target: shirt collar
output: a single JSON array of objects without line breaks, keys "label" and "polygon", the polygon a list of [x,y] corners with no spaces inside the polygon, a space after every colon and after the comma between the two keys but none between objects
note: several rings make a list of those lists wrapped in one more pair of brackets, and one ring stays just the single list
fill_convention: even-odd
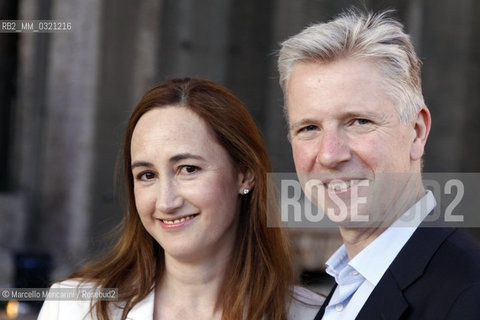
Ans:
[{"label": "shirt collar", "polygon": [[348,256],[345,247],[345,245],[342,245],[341,247],[337,249],[333,255],[326,261],[326,273],[327,273],[333,277],[337,278],[340,272],[344,267],[348,265]]},{"label": "shirt collar", "polygon": [[142,300],[135,305],[129,312],[127,316],[127,320],[135,320],[152,319],[154,310],[154,295],[155,289],[152,289],[150,293]]},{"label": "shirt collar", "polygon": [[390,265],[422,221],[436,206],[436,202],[431,191],[427,190],[426,194],[409,209],[386,230],[381,234],[371,243],[353,258],[348,264],[356,270],[366,279],[371,283],[376,286]]}]

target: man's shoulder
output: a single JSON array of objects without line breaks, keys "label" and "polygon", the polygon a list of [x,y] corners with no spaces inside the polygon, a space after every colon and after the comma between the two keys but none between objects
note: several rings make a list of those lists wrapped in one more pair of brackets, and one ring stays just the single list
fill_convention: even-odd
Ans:
[{"label": "man's shoulder", "polygon": [[[422,230],[427,236],[434,233],[444,233],[445,235],[444,239],[438,245],[433,255],[433,259],[441,260],[447,266],[451,264],[462,265],[462,267],[470,267],[476,268],[477,272],[480,265],[480,243],[462,230],[455,228],[438,228],[438,230],[429,228]],[[462,268],[463,272],[466,268]]]},{"label": "man's shoulder", "polygon": [[[453,319],[478,319],[480,306],[471,304],[472,299],[477,299],[480,292],[480,248],[478,242],[459,229],[447,228],[427,228],[421,231],[425,237],[421,238],[425,241],[429,235],[435,240],[427,244],[433,245],[433,254],[428,254],[430,258],[426,259],[427,263],[416,270],[418,278],[405,289],[404,294],[408,298],[410,318],[415,319],[428,315],[441,314]],[[415,269],[413,258],[410,265],[402,265],[407,269]],[[415,243],[413,244],[421,247],[421,244]],[[443,241],[436,242],[443,237]]]},{"label": "man's shoulder", "polygon": [[464,286],[468,285],[473,281],[480,280],[480,274],[478,271],[480,267],[480,252],[479,243],[458,229],[441,227],[429,227],[427,228],[418,228],[404,246],[390,266],[389,270],[398,283],[401,288],[405,288],[414,282],[423,286],[428,286],[435,282],[442,281],[443,284],[459,290]]},{"label": "man's shoulder", "polygon": [[[420,236],[412,238],[413,243],[410,243],[405,255],[402,260],[404,265],[406,261],[410,264],[422,261],[418,263],[424,263],[423,270],[423,277],[430,278],[436,278],[452,288],[457,287],[459,291],[464,287],[476,282],[480,283],[480,244],[474,239],[461,230],[453,228],[426,228],[417,230]],[[414,251],[418,247],[418,252]],[[406,267],[412,268],[412,265]]]},{"label": "man's shoulder", "polygon": [[463,231],[459,229],[453,229],[453,231],[448,237],[444,243],[460,255],[464,256],[466,258],[471,259],[476,261],[480,261],[480,242],[475,239]]},{"label": "man's shoulder", "polygon": [[436,254],[435,258],[438,257],[439,262],[443,262],[444,268],[448,268],[450,274],[457,274],[463,277],[469,277],[471,280],[476,279],[480,282],[480,243],[464,232],[458,229],[454,229],[452,233],[448,236],[439,248]]},{"label": "man's shoulder", "polygon": [[449,315],[448,319],[478,319],[480,305],[470,303],[480,295],[480,252],[479,243],[458,229],[438,227],[440,228],[418,228],[390,266],[387,272],[377,285],[359,315],[358,319],[370,319],[380,311],[388,313],[403,304],[405,309],[400,310],[403,319],[435,319],[439,314],[445,316]]}]

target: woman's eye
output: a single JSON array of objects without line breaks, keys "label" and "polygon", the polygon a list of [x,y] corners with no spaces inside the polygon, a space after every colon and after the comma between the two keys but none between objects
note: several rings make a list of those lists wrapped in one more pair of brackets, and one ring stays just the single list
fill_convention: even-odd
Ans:
[{"label": "woman's eye", "polygon": [[179,168],[179,172],[183,174],[191,174],[197,172],[199,168],[195,166],[188,165],[184,165]]},{"label": "woman's eye", "polygon": [[151,172],[144,172],[142,173],[141,173],[136,177],[140,180],[147,181],[151,180],[155,178],[155,174]]}]

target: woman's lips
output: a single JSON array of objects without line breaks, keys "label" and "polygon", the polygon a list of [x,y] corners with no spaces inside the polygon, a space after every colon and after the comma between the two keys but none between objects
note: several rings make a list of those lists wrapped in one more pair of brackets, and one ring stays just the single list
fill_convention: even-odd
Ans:
[{"label": "woman's lips", "polygon": [[156,219],[160,221],[162,227],[166,229],[178,229],[183,227],[191,223],[198,215],[199,214],[190,214],[192,215],[187,215],[185,216],[166,219]]}]

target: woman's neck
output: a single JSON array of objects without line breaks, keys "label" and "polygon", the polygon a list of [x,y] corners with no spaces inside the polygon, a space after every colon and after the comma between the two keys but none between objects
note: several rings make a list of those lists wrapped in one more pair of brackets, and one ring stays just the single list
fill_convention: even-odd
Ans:
[{"label": "woman's neck", "polygon": [[155,295],[154,319],[220,319],[222,312],[219,297],[223,283],[226,269],[229,260],[230,252],[223,252],[221,250],[214,255],[202,260],[193,262],[189,261],[181,261],[165,254],[165,272],[159,286],[156,288]]}]

